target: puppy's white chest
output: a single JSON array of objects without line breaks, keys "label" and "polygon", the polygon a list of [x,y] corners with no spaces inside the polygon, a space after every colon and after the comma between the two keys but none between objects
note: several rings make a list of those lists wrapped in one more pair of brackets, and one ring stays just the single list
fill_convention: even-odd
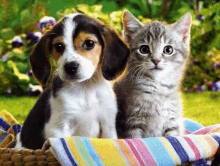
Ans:
[{"label": "puppy's white chest", "polygon": [[69,112],[69,111],[73,112],[77,112],[81,114],[85,113],[84,112],[88,113],[92,111],[93,112],[98,109],[99,105],[99,100],[97,96],[95,91],[89,90],[91,91],[83,91],[79,92],[75,91],[71,92],[66,92],[68,93],[63,92],[57,100],[61,100],[64,110],[65,111]]},{"label": "puppy's white chest", "polygon": [[[92,90],[85,91],[71,90],[64,90],[56,97],[58,98],[52,98],[51,102],[52,112],[51,118],[49,122],[54,124],[59,128],[64,128],[64,130],[69,131],[66,135],[82,136],[97,137],[99,136],[100,132],[100,128],[98,120],[98,113],[100,109],[99,106],[99,100],[97,96],[96,91]],[[60,126],[56,125],[60,123]],[[57,123],[56,124],[57,121],[61,121]]]}]

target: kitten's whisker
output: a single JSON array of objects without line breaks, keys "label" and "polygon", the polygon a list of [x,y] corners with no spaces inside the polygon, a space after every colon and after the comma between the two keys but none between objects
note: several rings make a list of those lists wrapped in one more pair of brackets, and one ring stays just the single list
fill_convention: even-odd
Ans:
[{"label": "kitten's whisker", "polygon": [[127,71],[128,75],[130,72],[132,76],[133,71],[138,67],[140,66],[136,66],[131,68]]},{"label": "kitten's whisker", "polygon": [[137,80],[141,79],[142,76],[143,78],[144,71],[147,69],[143,66],[142,65],[137,75],[136,74],[136,78]]},{"label": "kitten's whisker", "polygon": [[141,63],[139,61],[135,61],[130,63],[127,65],[128,68],[136,63]]},{"label": "kitten's whisker", "polygon": [[135,72],[136,74],[139,69],[140,69],[140,65],[135,67],[138,69],[134,70],[133,71],[131,74],[132,82],[133,84],[133,80],[135,79]]},{"label": "kitten's whisker", "polygon": [[144,74],[145,68],[141,68],[143,69],[139,72],[141,72],[139,76],[139,80],[140,79],[142,78]]},{"label": "kitten's whisker", "polygon": [[[131,73],[130,77],[131,79],[132,84],[135,77],[136,77],[135,74],[136,73],[142,68],[142,65],[137,65],[139,66],[134,67],[134,69]],[[136,70],[135,71],[135,69],[136,69]],[[130,82],[130,79],[129,80]]]},{"label": "kitten's whisker", "polygon": [[134,76],[134,80],[138,80],[139,78],[139,73],[142,69],[143,68],[138,68],[137,74]]},{"label": "kitten's whisker", "polygon": [[139,64],[138,69],[133,73],[135,76],[142,67],[142,65],[140,65]]},{"label": "kitten's whisker", "polygon": [[141,77],[140,77],[142,73],[143,67],[139,70],[139,71],[137,75],[137,76],[138,81]]},{"label": "kitten's whisker", "polygon": [[131,72],[132,73],[134,69],[135,69],[141,66],[141,64],[140,64],[136,66],[131,68],[132,69],[129,69],[128,73]]},{"label": "kitten's whisker", "polygon": [[130,74],[129,83],[131,78],[132,80],[132,74],[134,71],[138,66],[134,66],[136,67],[132,67],[131,69],[128,69],[130,70],[126,73]]}]

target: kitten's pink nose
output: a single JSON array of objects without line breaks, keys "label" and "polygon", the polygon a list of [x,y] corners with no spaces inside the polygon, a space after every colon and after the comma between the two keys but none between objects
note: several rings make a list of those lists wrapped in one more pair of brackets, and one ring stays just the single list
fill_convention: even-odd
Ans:
[{"label": "kitten's pink nose", "polygon": [[158,60],[154,60],[153,58],[152,62],[156,65],[161,61]]}]

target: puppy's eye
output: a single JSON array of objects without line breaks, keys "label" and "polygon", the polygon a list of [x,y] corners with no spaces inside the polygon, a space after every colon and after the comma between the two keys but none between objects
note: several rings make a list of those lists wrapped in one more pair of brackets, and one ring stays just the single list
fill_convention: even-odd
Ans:
[{"label": "puppy's eye", "polygon": [[55,48],[58,53],[62,53],[63,52],[65,48],[64,44],[60,43],[56,43],[55,46]]},{"label": "puppy's eye", "polygon": [[169,45],[167,45],[166,47],[165,45],[163,52],[166,54],[171,55],[173,52],[173,47]]},{"label": "puppy's eye", "polygon": [[149,54],[150,53],[150,49],[148,45],[144,45],[140,46],[139,50],[141,54]]},{"label": "puppy's eye", "polygon": [[85,41],[82,46],[85,50],[90,50],[94,48],[95,44],[95,42],[91,40],[85,40]]}]

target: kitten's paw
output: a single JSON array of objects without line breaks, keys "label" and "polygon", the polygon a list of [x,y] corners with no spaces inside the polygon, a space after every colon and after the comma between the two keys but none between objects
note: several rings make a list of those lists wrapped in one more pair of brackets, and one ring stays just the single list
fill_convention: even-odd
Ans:
[{"label": "kitten's paw", "polygon": [[165,132],[164,136],[166,137],[169,136],[179,136],[180,135],[180,131],[178,130],[168,130],[170,131]]},{"label": "kitten's paw", "polygon": [[127,139],[136,138],[143,138],[143,131],[139,128],[134,128],[136,129],[131,129],[126,133],[126,137]]}]

